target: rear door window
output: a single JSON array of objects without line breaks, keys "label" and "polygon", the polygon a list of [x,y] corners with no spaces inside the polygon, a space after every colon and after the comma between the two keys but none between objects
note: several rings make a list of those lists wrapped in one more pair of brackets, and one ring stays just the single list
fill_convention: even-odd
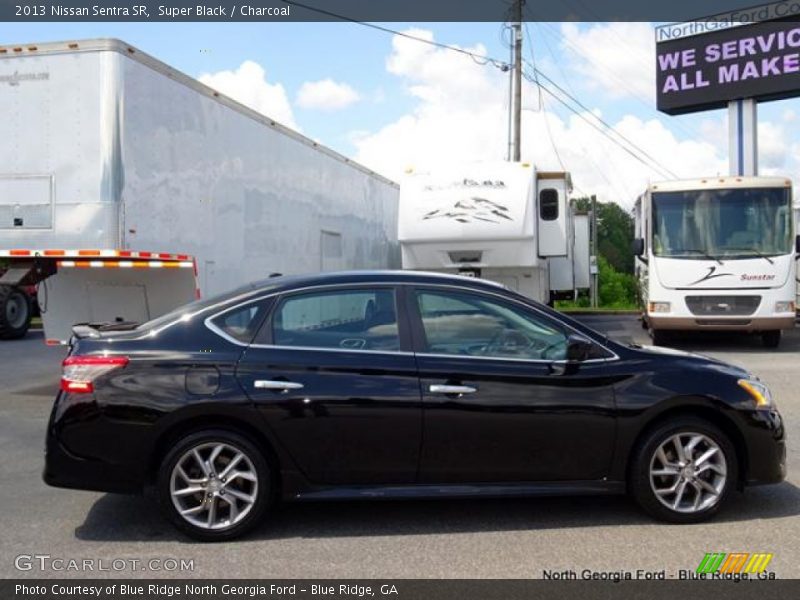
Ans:
[{"label": "rear door window", "polygon": [[390,288],[380,289],[359,289],[335,290],[294,295],[282,300],[275,312],[272,321],[272,342],[279,346],[327,349],[372,351],[400,351],[400,342],[394,290]]}]

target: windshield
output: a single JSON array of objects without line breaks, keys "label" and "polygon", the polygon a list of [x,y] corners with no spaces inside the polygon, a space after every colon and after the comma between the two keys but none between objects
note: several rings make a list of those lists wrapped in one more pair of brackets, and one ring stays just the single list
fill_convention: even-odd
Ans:
[{"label": "windshield", "polygon": [[721,189],[655,193],[652,197],[653,219],[652,250],[655,256],[697,259],[749,258],[756,256],[772,256],[789,254],[791,250],[792,219],[790,192],[789,188],[764,188],[760,189]]}]

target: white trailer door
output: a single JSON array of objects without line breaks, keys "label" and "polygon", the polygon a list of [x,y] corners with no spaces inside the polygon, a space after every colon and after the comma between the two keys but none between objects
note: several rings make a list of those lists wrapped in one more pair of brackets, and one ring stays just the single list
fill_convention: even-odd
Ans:
[{"label": "white trailer door", "polygon": [[90,322],[113,322],[122,320],[144,322],[151,318],[148,308],[146,288],[142,283],[127,283],[116,281],[106,281],[88,280],[86,284],[86,297],[88,301],[88,313]]},{"label": "white trailer door", "polygon": [[0,229],[50,229],[53,225],[53,177],[49,175],[0,175]]},{"label": "white trailer door", "polygon": [[538,180],[537,195],[538,253],[540,257],[555,257],[568,255],[568,243],[569,239],[567,222],[570,217],[568,209],[566,183],[564,179],[557,179],[543,178]]},{"label": "white trailer door", "polygon": [[588,215],[574,215],[574,238],[573,255],[574,283],[576,290],[586,289],[590,288],[590,224]]}]

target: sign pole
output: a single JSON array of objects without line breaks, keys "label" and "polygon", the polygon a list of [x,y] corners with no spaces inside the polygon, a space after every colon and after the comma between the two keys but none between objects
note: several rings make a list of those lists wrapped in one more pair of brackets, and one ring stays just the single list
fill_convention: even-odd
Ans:
[{"label": "sign pole", "polygon": [[729,170],[731,176],[756,176],[758,172],[757,149],[757,103],[754,98],[733,100],[728,103],[729,137]]}]

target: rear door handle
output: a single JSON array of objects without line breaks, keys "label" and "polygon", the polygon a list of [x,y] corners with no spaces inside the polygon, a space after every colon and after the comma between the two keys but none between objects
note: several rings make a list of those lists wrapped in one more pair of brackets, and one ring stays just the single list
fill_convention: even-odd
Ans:
[{"label": "rear door handle", "polygon": [[430,393],[451,394],[470,394],[476,392],[477,388],[469,386],[458,385],[430,384],[429,389]]},{"label": "rear door handle", "polygon": [[304,385],[300,383],[287,381],[271,380],[254,380],[254,387],[257,389],[265,389],[283,391],[303,389]]}]

